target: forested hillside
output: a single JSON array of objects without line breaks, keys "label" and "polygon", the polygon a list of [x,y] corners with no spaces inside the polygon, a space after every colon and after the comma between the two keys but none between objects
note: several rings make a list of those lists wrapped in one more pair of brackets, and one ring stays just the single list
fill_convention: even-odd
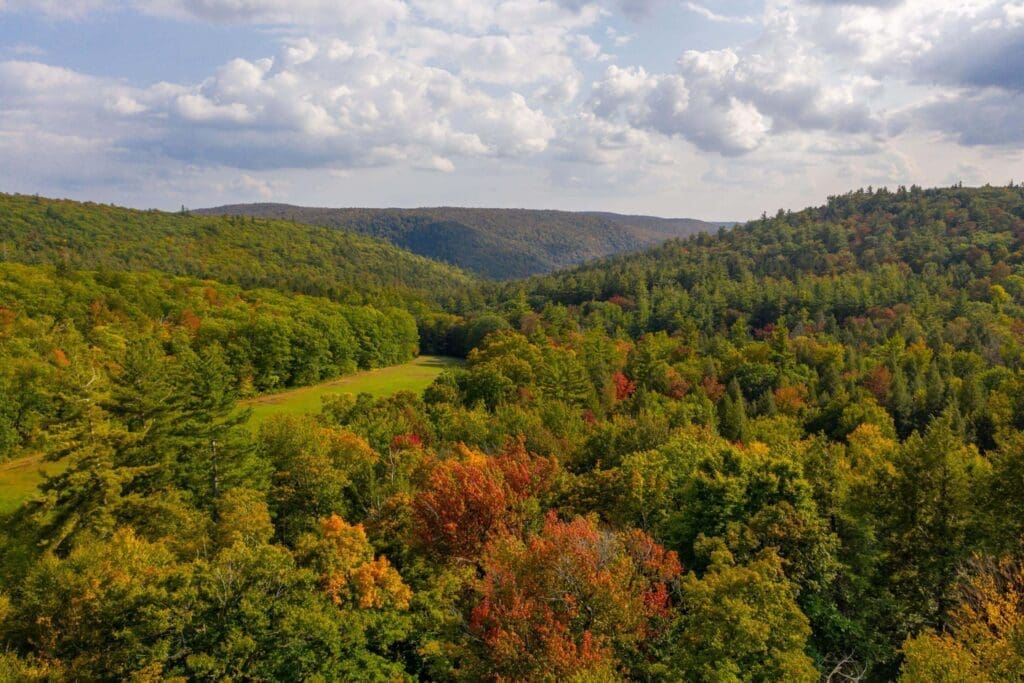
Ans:
[{"label": "forested hillside", "polygon": [[[326,299],[279,293],[271,290],[243,290],[236,286],[148,272],[82,271],[0,263],[0,429],[0,461],[40,446],[48,430],[62,420],[61,395],[65,381],[94,381],[96,376],[126,372],[133,363],[170,363],[192,383],[209,390],[230,407],[235,398],[287,387],[302,386],[362,369],[376,368],[403,362],[415,356],[419,348],[416,320],[403,308],[339,304]],[[169,393],[147,397],[157,401],[171,398]],[[139,384],[125,389],[145,392],[148,387]]]},{"label": "forested hillside", "polygon": [[506,279],[547,272],[611,254],[639,250],[669,239],[717,229],[726,224],[687,219],[670,219],[591,212],[583,213],[513,209],[484,209],[449,207],[412,209],[339,209],[302,207],[279,204],[248,204],[224,206],[194,212],[203,215],[237,215],[286,220],[341,229],[384,239],[415,253],[452,264],[491,278]]},{"label": "forested hillside", "polygon": [[[316,311],[362,330],[349,307],[150,274],[79,273],[65,268],[6,266],[7,287],[22,308],[0,327],[0,351],[14,386],[40,372],[48,403],[23,442],[63,468],[36,499],[5,518],[0,553],[0,680],[166,679],[812,681],[1020,681],[1024,670],[1024,189],[1013,187],[859,191],[830,199],[826,205],[512,284],[486,283],[419,319],[422,344],[468,352],[466,366],[447,371],[423,393],[332,398],[319,416],[276,416],[250,435],[232,408],[235,388],[259,358],[276,359],[275,334],[254,339],[232,321],[265,306],[302,319]],[[82,341],[60,338],[62,318],[80,321]],[[205,343],[207,319],[211,330],[235,330]],[[75,304],[62,314],[53,291]],[[91,292],[106,303],[92,311]]]},{"label": "forested hillside", "polygon": [[347,232],[277,221],[236,218],[207,217],[151,211],[139,211],[104,205],[0,194],[0,261],[60,264],[83,269],[148,270],[212,279],[249,288],[266,287],[331,298],[339,301],[379,303],[442,301],[459,294],[472,279],[457,269],[414,255],[386,243]]}]

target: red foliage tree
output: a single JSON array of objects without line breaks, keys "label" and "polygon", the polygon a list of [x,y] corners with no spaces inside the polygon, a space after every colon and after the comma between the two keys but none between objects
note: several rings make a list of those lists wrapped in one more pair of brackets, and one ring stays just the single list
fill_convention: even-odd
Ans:
[{"label": "red foliage tree", "polygon": [[805,407],[808,393],[807,387],[802,384],[797,384],[778,388],[774,392],[774,400],[779,411],[785,414],[795,414]]},{"label": "red foliage tree", "polygon": [[626,400],[634,394],[636,389],[636,384],[627,377],[620,370],[613,374],[613,381],[615,386],[616,400],[621,401]]},{"label": "red foliage tree", "polygon": [[874,396],[879,403],[885,403],[887,399],[892,379],[892,372],[885,366],[878,366],[868,373],[864,380],[864,385]]},{"label": "red foliage tree", "polygon": [[680,399],[686,396],[692,387],[688,381],[680,375],[678,371],[673,368],[669,368],[666,374],[665,381],[666,383],[665,394],[674,399]]},{"label": "red foliage tree", "polygon": [[607,301],[627,311],[635,309],[635,304],[632,299],[619,295],[610,296]]},{"label": "red foliage tree", "polygon": [[616,533],[599,529],[593,520],[582,518],[563,523],[550,511],[541,532],[525,541],[515,536],[504,536],[489,544],[482,559],[483,577],[476,586],[480,598],[471,615],[470,627],[481,643],[478,666],[497,679],[530,680],[547,677],[557,681],[583,672],[607,672],[621,669],[625,660],[638,661],[646,644],[668,624],[670,585],[682,573],[678,559],[640,531]]},{"label": "red foliage tree", "polygon": [[13,326],[17,316],[13,310],[0,306],[0,333],[7,334]]},{"label": "red foliage tree", "polygon": [[414,433],[403,434],[395,435],[392,439],[389,447],[393,450],[408,450],[421,448],[423,443],[422,438],[418,435]]},{"label": "red foliage tree", "polygon": [[190,309],[186,309],[181,312],[180,319],[181,324],[190,334],[195,335],[198,331],[202,323],[200,318]]},{"label": "red foliage tree", "polygon": [[440,461],[428,475],[426,486],[413,500],[416,536],[423,546],[442,556],[463,561],[475,559],[487,541],[494,535],[520,532],[529,514],[528,501],[542,495],[551,488],[556,470],[555,461],[526,453],[523,439],[508,442],[501,455],[491,457],[461,446],[460,458]]},{"label": "red foliage tree", "polygon": [[713,403],[717,403],[721,399],[725,392],[725,386],[719,382],[717,376],[704,376],[701,382],[701,386],[707,396]]}]

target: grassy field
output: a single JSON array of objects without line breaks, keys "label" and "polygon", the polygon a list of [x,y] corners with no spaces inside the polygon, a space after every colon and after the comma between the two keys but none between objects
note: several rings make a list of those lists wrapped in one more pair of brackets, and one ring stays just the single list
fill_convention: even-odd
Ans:
[{"label": "grassy field", "polygon": [[61,467],[55,463],[42,462],[42,455],[34,455],[6,462],[0,462],[0,514],[12,511],[36,492],[36,488],[42,480],[40,469],[53,474]]},{"label": "grassy field", "polygon": [[252,408],[251,424],[257,424],[274,414],[307,414],[320,412],[323,397],[334,394],[349,393],[353,394],[368,393],[377,397],[388,396],[404,390],[420,392],[446,369],[459,365],[461,361],[457,359],[437,356],[421,356],[406,364],[357,373],[317,385],[266,395],[244,401],[240,404]]},{"label": "grassy field", "polygon": [[[245,401],[242,405],[253,408],[252,424],[257,425],[268,416],[279,413],[303,414],[320,412],[322,396],[339,393],[369,393],[380,398],[403,390],[422,391],[442,372],[461,363],[458,359],[432,356],[421,356],[407,364],[358,373],[317,385],[263,396]],[[54,473],[60,465],[42,462],[40,454],[0,463],[0,514],[12,511],[35,492],[41,480],[40,469]]]}]

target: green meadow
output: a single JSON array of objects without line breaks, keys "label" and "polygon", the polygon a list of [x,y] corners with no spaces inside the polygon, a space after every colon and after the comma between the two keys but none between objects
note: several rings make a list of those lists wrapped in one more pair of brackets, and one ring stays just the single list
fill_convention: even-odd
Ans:
[{"label": "green meadow", "polygon": [[261,396],[241,402],[241,406],[252,408],[251,424],[257,425],[268,417],[275,414],[304,414],[319,413],[323,397],[346,393],[356,394],[367,393],[377,397],[389,396],[401,391],[421,392],[428,386],[445,370],[461,363],[459,359],[437,356],[421,356],[407,363],[353,374],[316,385]]}]

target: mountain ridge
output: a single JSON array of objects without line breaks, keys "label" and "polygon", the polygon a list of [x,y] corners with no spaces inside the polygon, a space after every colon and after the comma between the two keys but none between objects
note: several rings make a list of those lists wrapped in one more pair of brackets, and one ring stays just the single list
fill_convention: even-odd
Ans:
[{"label": "mountain ridge", "polygon": [[17,261],[29,264],[60,264],[66,267],[120,271],[149,270],[214,280],[247,288],[266,287],[349,302],[373,301],[434,302],[457,294],[477,278],[454,267],[413,254],[383,240],[350,232],[288,222],[138,210],[101,204],[14,194],[0,194],[0,261]]},{"label": "mountain ridge", "polygon": [[227,205],[195,210],[194,214],[210,216],[231,215],[275,219],[345,230],[383,239],[420,255],[445,262],[484,276],[504,280],[546,273],[609,255],[641,250],[671,239],[731,226],[734,222],[619,214],[595,211],[575,212],[556,210],[473,208],[469,207],[369,208],[307,207],[277,203],[228,204]]}]

